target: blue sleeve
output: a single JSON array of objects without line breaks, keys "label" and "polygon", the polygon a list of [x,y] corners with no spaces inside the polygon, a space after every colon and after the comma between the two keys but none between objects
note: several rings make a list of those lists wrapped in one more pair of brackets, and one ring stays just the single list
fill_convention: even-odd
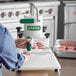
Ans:
[{"label": "blue sleeve", "polygon": [[1,31],[0,40],[1,40],[0,43],[1,47],[0,45],[0,55],[2,64],[4,64],[4,66],[8,69],[13,71],[18,70],[23,63],[25,59],[25,57],[23,55],[16,53],[16,48],[15,43],[13,39],[10,34],[6,28],[1,28],[0,31]]}]

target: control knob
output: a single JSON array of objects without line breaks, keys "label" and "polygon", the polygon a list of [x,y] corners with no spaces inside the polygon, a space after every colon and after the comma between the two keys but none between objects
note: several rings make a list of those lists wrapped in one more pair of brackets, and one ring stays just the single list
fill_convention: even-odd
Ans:
[{"label": "control knob", "polygon": [[25,14],[29,14],[30,12],[28,9],[25,13]]},{"label": "control knob", "polygon": [[44,10],[42,8],[39,12],[39,14],[43,14],[44,12]]},{"label": "control knob", "polygon": [[9,12],[8,15],[9,17],[13,16],[13,12]]},{"label": "control knob", "polygon": [[2,11],[1,16],[3,19],[6,15],[6,13],[4,12],[3,13]]},{"label": "control knob", "polygon": [[21,15],[20,14],[20,11],[18,11],[14,14],[17,16]]},{"label": "control knob", "polygon": [[51,14],[53,10],[51,8],[50,10],[49,8],[48,13]]}]

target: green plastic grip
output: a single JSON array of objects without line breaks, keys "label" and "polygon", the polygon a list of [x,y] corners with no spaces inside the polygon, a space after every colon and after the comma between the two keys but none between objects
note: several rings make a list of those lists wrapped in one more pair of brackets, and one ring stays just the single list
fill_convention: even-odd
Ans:
[{"label": "green plastic grip", "polygon": [[23,24],[25,24],[30,23],[28,24],[33,23],[34,23],[34,19],[20,19],[20,23]]},{"label": "green plastic grip", "polygon": [[[26,43],[27,51],[31,51],[32,48],[30,42],[28,42]],[[32,39],[29,35],[27,38],[28,39]]]}]

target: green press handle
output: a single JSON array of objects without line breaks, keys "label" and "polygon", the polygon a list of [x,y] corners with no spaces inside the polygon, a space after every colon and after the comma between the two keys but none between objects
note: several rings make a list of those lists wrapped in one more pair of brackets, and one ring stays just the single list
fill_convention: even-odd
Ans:
[{"label": "green press handle", "polygon": [[[31,51],[32,48],[30,42],[26,42],[27,51]],[[28,39],[32,39],[29,35],[27,38]]]}]

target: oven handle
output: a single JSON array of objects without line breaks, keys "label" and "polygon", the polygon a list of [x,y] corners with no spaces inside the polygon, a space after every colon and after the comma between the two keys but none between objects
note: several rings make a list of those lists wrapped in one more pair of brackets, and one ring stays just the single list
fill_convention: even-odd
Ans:
[{"label": "oven handle", "polygon": [[64,25],[72,24],[76,24],[76,22],[66,22],[68,23],[64,23]]},{"label": "oven handle", "polygon": [[0,23],[6,23],[4,24],[13,23],[19,23],[19,20],[9,20],[5,21],[0,21]]},{"label": "oven handle", "polygon": [[[20,23],[19,20],[20,19],[16,20],[9,20],[5,21],[4,19],[4,21],[0,21],[0,23],[4,24],[3,23],[9,24],[7,23]],[[55,19],[55,16],[51,16],[49,17],[43,17],[43,20],[45,20],[52,19],[50,20]]]}]

